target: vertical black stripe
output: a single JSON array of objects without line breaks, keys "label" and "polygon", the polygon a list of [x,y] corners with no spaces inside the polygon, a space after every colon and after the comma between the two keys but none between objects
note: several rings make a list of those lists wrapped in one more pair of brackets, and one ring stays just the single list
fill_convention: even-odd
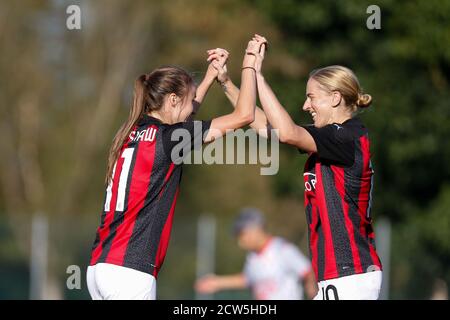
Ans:
[{"label": "vertical black stripe", "polygon": [[[170,211],[172,207],[181,176],[182,166],[177,166],[172,174],[172,179],[170,179],[164,189],[163,194],[159,202],[160,202],[159,207],[156,218],[151,230],[151,242],[153,247],[149,251],[150,256],[149,257],[153,264],[155,264],[157,251],[160,244],[161,239],[163,230],[168,218]],[[158,265],[157,267],[159,268],[162,266]]]},{"label": "vertical black stripe", "polygon": [[312,204],[310,203],[308,203],[305,209],[306,217],[308,226],[311,226],[312,224]]},{"label": "vertical black stripe", "polygon": [[318,277],[317,281],[321,281],[324,280],[325,264],[325,241],[323,231],[323,227],[320,218],[319,208],[318,207],[316,208],[317,212],[317,216],[318,220],[316,228],[317,236],[318,234],[317,253],[317,259]]},{"label": "vertical black stripe", "polygon": [[151,247],[151,242],[150,231],[157,215],[158,207],[158,202],[154,201],[140,210],[136,219],[130,240],[126,249],[123,266],[130,267],[144,272],[151,273],[152,269],[152,262],[149,257],[149,247]]},{"label": "vertical black stripe", "polygon": [[372,205],[373,192],[374,178],[374,171],[373,169],[371,160],[369,158],[369,169],[371,170],[372,174],[371,179],[371,183],[369,193],[369,201],[366,215],[368,220],[371,221],[371,217],[372,217],[371,213]]},{"label": "vertical black stripe", "polygon": [[[102,253],[99,259],[99,262],[104,262],[109,254],[111,247],[117,232],[117,230],[124,220],[124,216],[127,211],[128,203],[128,199],[129,189],[132,178],[138,152],[139,147],[139,143],[132,143],[126,147],[129,148],[134,147],[134,149],[130,166],[127,178],[127,183],[125,191],[124,204],[124,211],[115,211],[113,219],[109,228],[110,229],[109,233],[107,237],[103,243]],[[116,183],[120,183],[120,173],[119,175],[119,179]],[[116,195],[116,204],[117,202],[118,195]],[[120,186],[117,186],[117,192],[119,191],[118,188]]]},{"label": "vertical black stripe", "polygon": [[308,229],[308,240],[309,254],[310,258],[311,258],[315,256],[315,253],[313,252],[311,240],[311,233],[313,232],[312,228],[314,227],[312,224],[312,204],[310,203],[308,203],[305,209],[306,216]]},{"label": "vertical black stripe", "polygon": [[92,246],[92,252],[100,243],[100,236],[99,229],[103,227],[106,215],[107,212],[104,209],[107,196],[107,192],[105,190],[103,202],[102,203],[102,207],[103,211],[100,220],[100,227],[97,229],[95,238],[94,242]]},{"label": "vertical black stripe", "polygon": [[99,245],[100,241],[100,235],[98,231],[97,230],[93,245],[92,246],[92,250],[93,252],[98,245]]},{"label": "vertical black stripe", "polygon": [[[105,212],[105,205],[107,197],[107,189],[106,189],[104,194],[104,198],[102,204],[102,213],[100,221],[100,227],[103,227],[104,225],[105,219],[107,212],[106,210]],[[105,187],[107,188],[110,186],[108,185]]]},{"label": "vertical black stripe", "polygon": [[349,217],[352,222],[354,230],[354,237],[360,259],[363,272],[366,272],[369,266],[373,265],[368,242],[368,239],[363,237],[360,232],[361,217],[358,209],[360,204],[359,201],[359,196],[361,189],[361,179],[364,173],[364,166],[362,150],[360,140],[355,140],[355,161],[352,167],[344,169],[345,193],[345,200],[348,204],[349,210]]},{"label": "vertical black stripe", "polygon": [[350,241],[345,223],[345,218],[342,205],[342,199],[336,188],[335,183],[334,174],[330,166],[322,165],[322,183],[324,188],[324,192],[326,196],[326,202],[329,222],[332,234],[333,246],[336,262],[336,266],[339,276],[345,276],[354,273],[354,265]]}]

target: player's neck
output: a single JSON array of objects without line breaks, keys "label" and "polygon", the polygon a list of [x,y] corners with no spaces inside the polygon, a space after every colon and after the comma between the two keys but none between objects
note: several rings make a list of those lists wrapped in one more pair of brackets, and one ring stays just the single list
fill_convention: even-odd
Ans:
[{"label": "player's neck", "polygon": [[154,112],[149,112],[148,115],[159,120],[163,123],[168,124],[172,124],[172,119],[170,119],[170,116],[163,112],[162,112],[152,111]]},{"label": "player's neck", "polygon": [[[352,114],[347,109],[349,108],[340,106],[337,108],[345,108],[344,110],[346,111],[340,110],[334,114],[333,115],[331,121],[331,123],[334,123],[341,124],[348,120],[352,118]],[[336,111],[338,111],[337,109]]]},{"label": "player's neck", "polygon": [[265,250],[269,245],[273,237],[272,236],[272,235],[267,234],[269,235],[265,235],[261,240],[260,245],[257,251],[258,254],[260,254],[264,252]]}]

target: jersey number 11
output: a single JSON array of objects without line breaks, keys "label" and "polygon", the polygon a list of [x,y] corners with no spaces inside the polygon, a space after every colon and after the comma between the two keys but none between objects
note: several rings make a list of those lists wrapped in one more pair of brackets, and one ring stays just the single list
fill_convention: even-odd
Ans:
[{"label": "jersey number 11", "polygon": [[[121,157],[124,159],[119,179],[118,191],[116,205],[116,211],[124,211],[125,201],[125,195],[128,177],[134,151],[134,148],[127,148],[123,150]],[[107,191],[106,199],[104,207],[104,211],[106,212],[110,211],[110,204],[112,196],[112,191],[114,180],[112,179],[108,186],[106,191]],[[114,167],[112,175],[114,179],[117,162]]]}]

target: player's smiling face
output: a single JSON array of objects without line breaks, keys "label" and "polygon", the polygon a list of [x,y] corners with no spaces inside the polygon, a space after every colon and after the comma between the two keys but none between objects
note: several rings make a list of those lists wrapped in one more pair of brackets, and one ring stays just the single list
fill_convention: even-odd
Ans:
[{"label": "player's smiling face", "polygon": [[303,106],[303,111],[310,113],[314,122],[314,126],[319,128],[329,124],[333,123],[333,95],[322,87],[317,81],[312,78],[310,78],[307,83],[306,94],[306,99]]}]

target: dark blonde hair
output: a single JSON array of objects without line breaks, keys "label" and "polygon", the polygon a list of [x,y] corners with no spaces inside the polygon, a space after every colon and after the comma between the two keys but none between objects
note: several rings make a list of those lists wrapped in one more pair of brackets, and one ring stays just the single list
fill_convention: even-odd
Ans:
[{"label": "dark blonde hair", "polygon": [[144,114],[154,111],[159,110],[163,105],[166,95],[173,93],[184,99],[188,94],[190,88],[194,85],[194,81],[190,74],[181,68],[172,66],[167,66],[156,69],[150,73],[141,75],[135,80],[133,105],[132,106],[127,120],[122,125],[114,137],[109,153],[107,171],[105,182],[107,184],[111,181],[113,168],[116,162],[124,142],[134,127]]},{"label": "dark blonde hair", "polygon": [[352,70],[343,66],[337,65],[333,65],[322,68],[313,70],[310,74],[310,78],[316,80],[323,87],[327,90],[340,92],[346,104],[346,106],[351,108],[354,113],[360,108],[365,108],[369,107],[372,101],[371,95],[364,93],[356,76]]}]

